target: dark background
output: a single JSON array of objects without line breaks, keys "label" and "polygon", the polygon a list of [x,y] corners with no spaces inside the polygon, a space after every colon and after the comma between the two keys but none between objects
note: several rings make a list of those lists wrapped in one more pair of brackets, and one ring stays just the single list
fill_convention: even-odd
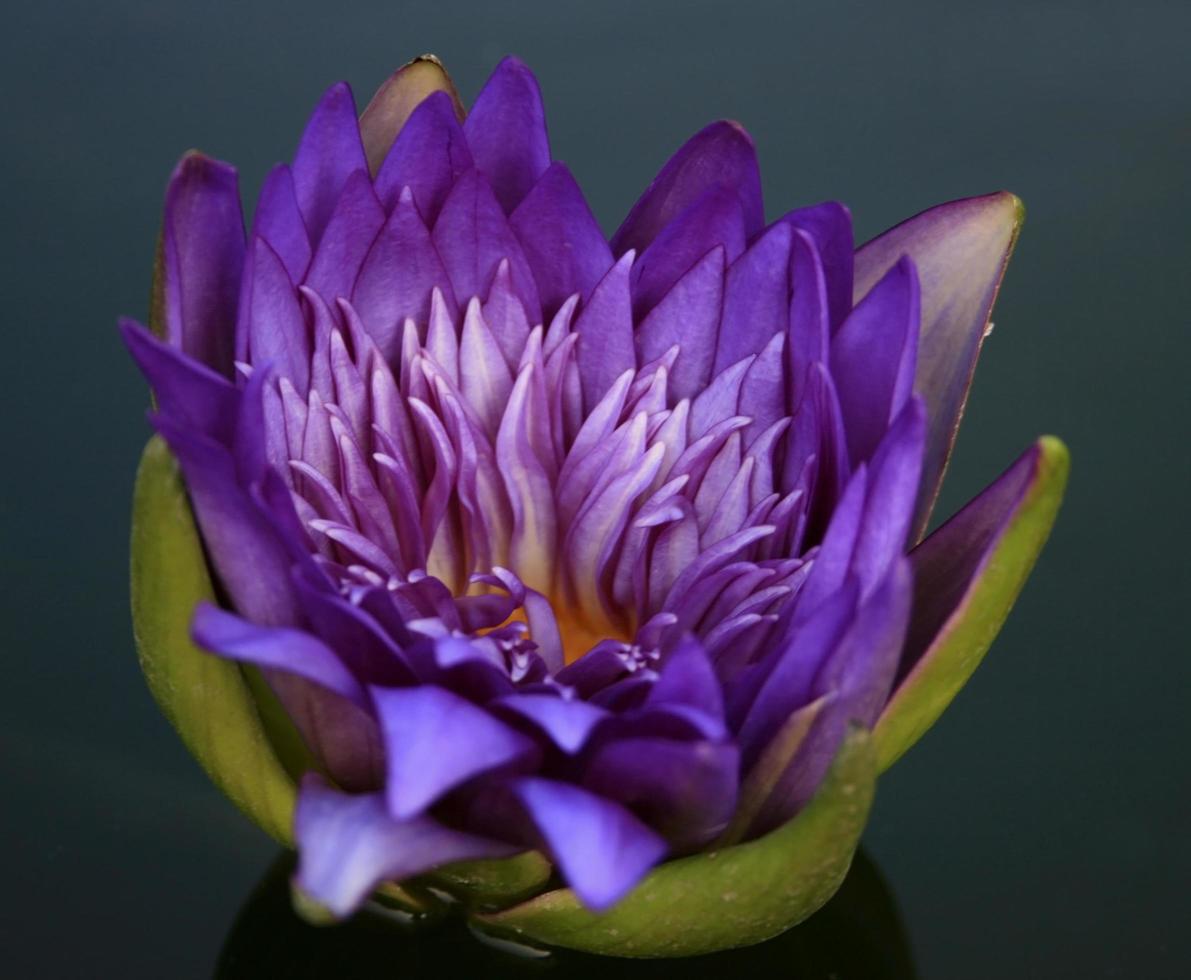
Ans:
[{"label": "dark background", "polygon": [[522,55],[543,82],[555,155],[569,162],[609,231],[673,148],[711,118],[742,120],[759,144],[769,213],[833,197],[851,205],[860,241],[935,202],[1007,187],[1024,198],[1030,214],[998,305],[942,505],[950,512],[1045,430],[1065,437],[1075,457],[1069,496],[1048,549],[987,662],[934,731],[883,780],[865,845],[895,894],[921,978],[1191,976],[1191,824],[1187,552],[1191,91],[1191,5],[1177,2],[813,3],[371,3],[182,3],[75,1],[9,5],[0,37],[3,336],[3,612],[0,972],[12,977],[209,977],[238,907],[273,858],[275,848],[210,787],[156,711],[136,668],[127,613],[127,518],[134,466],[146,436],[144,387],[116,339],[116,314],[144,316],[163,185],[177,156],[192,145],[237,164],[251,197],[271,163],[290,155],[307,113],[326,84],[348,78],[361,105],[392,68],[427,49],[443,57],[467,101],[505,51]]}]

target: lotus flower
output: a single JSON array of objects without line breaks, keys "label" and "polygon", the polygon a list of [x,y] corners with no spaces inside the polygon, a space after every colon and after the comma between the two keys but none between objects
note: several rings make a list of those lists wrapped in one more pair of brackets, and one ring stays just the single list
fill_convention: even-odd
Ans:
[{"label": "lotus flower", "polygon": [[310,917],[344,918],[377,891],[415,910],[450,891],[483,928],[531,941],[634,957],[686,954],[756,942],[805,917],[828,898],[844,875],[866,817],[875,779],[935,721],[991,643],[1050,529],[1066,477],[1066,450],[1045,438],[923,541],[1001,277],[1023,215],[1018,200],[1003,192],[929,209],[854,251],[849,210],[834,202],[794,210],[767,224],[753,142],[737,123],[715,122],[682,145],[607,240],[566,165],[552,160],[538,84],[520,61],[501,62],[466,115],[440,64],[423,57],[391,76],[359,118],[347,85],[332,86],[315,108],[292,161],[267,175],[246,237],[234,169],[194,152],[182,158],[167,188],[150,330],[124,320],[123,339],[155,392],[154,429],[137,482],[133,542],[134,621],[143,664],[157,698],[214,780],[258,823],[299,850],[294,896]]}]

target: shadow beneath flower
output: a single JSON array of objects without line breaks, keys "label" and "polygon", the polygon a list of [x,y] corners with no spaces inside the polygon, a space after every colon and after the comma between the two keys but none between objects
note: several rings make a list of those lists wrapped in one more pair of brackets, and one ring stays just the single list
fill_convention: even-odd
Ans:
[{"label": "shadow beneath flower", "polygon": [[722,978],[734,974],[756,980],[791,978],[798,980],[911,980],[915,975],[912,957],[893,895],[872,860],[861,850],[837,895],[805,923],[770,941],[754,947],[688,959],[665,961],[611,960],[561,951],[547,955],[520,955],[480,942],[457,917],[430,924],[405,924],[376,909],[366,909],[344,924],[314,928],[292,911],[288,882],[295,857],[285,852],[275,860],[239,912],[226,937],[215,969],[215,980],[257,980],[265,976],[293,978],[428,978],[483,977],[487,980],[537,977],[546,980],[604,979],[611,969],[619,978]]}]

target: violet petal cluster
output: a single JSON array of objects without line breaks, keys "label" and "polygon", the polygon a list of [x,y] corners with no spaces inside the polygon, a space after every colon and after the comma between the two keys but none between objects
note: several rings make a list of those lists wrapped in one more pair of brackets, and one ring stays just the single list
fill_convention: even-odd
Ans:
[{"label": "violet petal cluster", "polygon": [[[909,551],[926,527],[1019,214],[1006,193],[940,206],[855,251],[849,210],[834,202],[791,211],[767,224],[754,145],[739,124],[719,121],[693,136],[664,167],[608,240],[567,166],[552,159],[539,86],[523,63],[503,60],[465,116],[451,89],[414,93],[395,75],[360,119],[347,85],[332,86],[313,112],[293,160],[267,175],[246,236],[234,169],[196,153],[183,158],[169,184],[159,258],[157,334],[124,320],[122,336],[157,396],[152,422],[179,462],[223,602],[194,610],[193,639],[210,653],[259,667],[316,760],[297,801],[298,888],[336,917],[350,913],[377,887],[466,859],[499,858],[537,847],[589,909],[614,905],[656,864],[715,843],[736,814],[740,787],[777,733],[803,712],[807,734],[742,833],[748,840],[791,820],[815,793],[851,724],[870,728],[963,596],[956,587],[992,546],[987,528],[952,535],[946,555],[921,573]],[[988,493],[1022,494],[1029,454]]]}]

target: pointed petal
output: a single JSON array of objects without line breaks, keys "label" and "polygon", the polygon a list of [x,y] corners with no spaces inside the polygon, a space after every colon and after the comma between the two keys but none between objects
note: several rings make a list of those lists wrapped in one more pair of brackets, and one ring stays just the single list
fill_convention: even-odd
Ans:
[{"label": "pointed petal", "polygon": [[303,781],[295,813],[295,834],[301,860],[294,880],[300,912],[310,919],[344,918],[356,909],[381,882],[399,881],[457,861],[501,857],[515,853],[519,848],[451,829],[428,817],[397,821],[386,811],[382,793],[348,795],[331,788],[321,777],[311,774]]},{"label": "pointed petal", "polygon": [[431,686],[408,688],[372,688],[372,693],[384,736],[387,774],[386,797],[389,813],[399,820],[417,815],[454,787],[479,774],[517,764],[533,756],[537,751],[533,741],[512,729],[481,708],[444,689]]},{"label": "pointed petal", "polygon": [[834,332],[843,322],[853,305],[854,243],[851,215],[846,206],[837,202],[826,202],[790,212],[781,220],[808,235],[821,259],[825,278],[830,330]]},{"label": "pointed petal", "polygon": [[760,176],[754,144],[746,131],[737,122],[721,121],[710,125],[686,142],[666,164],[631,210],[612,240],[613,253],[618,256],[631,249],[641,252],[650,245],[662,229],[713,186],[720,184],[730,188],[740,200],[743,209],[746,231],[750,236],[764,224]]},{"label": "pointed petal", "polygon": [[893,418],[900,412],[912,390],[916,362],[920,307],[918,279],[911,259],[902,258],[856,307],[831,340],[830,366],[839,394],[853,467],[869,459]]},{"label": "pointed petal", "polygon": [[246,306],[241,311],[246,318],[249,356],[254,364],[272,364],[279,376],[288,377],[298,391],[305,392],[309,383],[310,355],[307,347],[305,323],[294,286],[276,252],[261,238],[254,241],[251,254],[251,284]]},{"label": "pointed petal", "polygon": [[255,622],[271,625],[291,625],[299,619],[289,577],[292,560],[264,511],[238,484],[232,454],[213,440],[181,428],[159,414],[150,420],[169,444],[183,471],[202,535],[218,577],[236,608]]},{"label": "pointed petal", "polygon": [[983,492],[910,553],[915,577],[914,609],[898,684],[873,733],[882,770],[888,768],[932,725],[975,670],[1005,620],[1049,534],[1063,496],[1069,467],[1068,453],[1061,441],[1044,436]]},{"label": "pointed petal", "polygon": [[164,324],[151,323],[171,344],[229,378],[232,373],[235,321],[244,256],[244,227],[235,169],[194,151],[183,157],[171,177],[166,195],[161,244],[163,304]]},{"label": "pointed petal", "polygon": [[792,231],[788,225],[777,223],[729,267],[725,288],[723,313],[713,371],[714,375],[749,355],[759,354],[774,334],[786,332],[788,322],[790,294],[788,280]]},{"label": "pointed petal", "polygon": [[624,372],[636,368],[630,286],[631,271],[635,253],[629,251],[613,266],[594,289],[588,301],[581,308],[574,328],[579,337],[577,352],[578,366],[582,383],[585,407],[590,413]]},{"label": "pointed petal", "polygon": [[197,644],[207,650],[230,659],[265,668],[274,668],[301,676],[362,706],[366,704],[364,693],[359,684],[333,650],[309,633],[295,629],[258,626],[209,603],[202,603],[196,608],[191,627],[191,636]]},{"label": "pointed petal", "polygon": [[392,145],[416,109],[433,94],[441,92],[445,94],[457,119],[463,119],[463,108],[453,84],[441,62],[432,55],[423,55],[408,62],[382,83],[360,116],[359,130],[370,173],[376,177]]},{"label": "pointed petal", "polygon": [[230,444],[239,405],[239,395],[231,383],[206,365],[183,354],[179,349],[156,338],[142,325],[126,318],[120,318],[119,327],[123,341],[152,388],[161,412],[185,427],[193,428],[223,444]]},{"label": "pointed petal", "polygon": [[594,752],[584,772],[584,785],[603,796],[629,807],[665,836],[677,851],[688,851],[705,844],[723,831],[731,817],[736,804],[739,762],[738,750],[733,744],[651,737],[630,737],[607,742]]},{"label": "pointed petal", "polygon": [[712,664],[702,644],[692,636],[685,636],[669,655],[647,699],[647,705],[679,704],[699,709],[713,718],[722,718],[724,709],[721,687]]},{"label": "pointed petal", "polygon": [[253,236],[263,238],[280,257],[290,277],[296,282],[303,281],[311,256],[311,246],[295,193],[291,168],[285,164],[278,164],[267,176],[260,193],[253,219]]},{"label": "pointed petal", "polygon": [[342,82],[329,87],[310,117],[295,154],[292,168],[296,196],[313,243],[318,243],[349,175],[359,170],[368,171],[358,127],[353,97],[349,86]]},{"label": "pointed petal", "polygon": [[550,166],[512,213],[509,222],[524,249],[537,283],[545,315],[550,316],[574,293],[585,299],[613,264],[611,252],[582,192],[568,168],[559,162]]},{"label": "pointed petal", "polygon": [[429,224],[433,224],[450,189],[459,176],[473,166],[473,160],[458,118],[455,105],[448,94],[439,91],[427,98],[412,114],[393,144],[376,176],[376,193],[387,210],[391,209],[405,187],[409,187],[423,219]]},{"label": "pointed petal", "polygon": [[361,267],[377,234],[385,223],[385,215],[366,171],[356,171],[348,178],[329,218],[312,260],[306,283],[330,303],[336,299],[350,297]]},{"label": "pointed petal", "polygon": [[506,713],[523,719],[548,736],[564,753],[575,754],[581,749],[597,725],[610,715],[604,709],[580,699],[559,697],[551,694],[519,694],[499,700],[494,705]]},{"label": "pointed petal", "polygon": [[675,399],[693,397],[705,387],[710,376],[721,311],[725,255],[723,247],[717,246],[693,266],[653,308],[639,328],[636,339],[641,364],[663,356],[669,348],[679,345],[679,354],[670,378],[670,392]]},{"label": "pointed petal", "polygon": [[812,693],[823,705],[758,814],[748,834],[765,833],[783,824],[802,809],[813,796],[852,724],[871,729],[892,687],[910,613],[913,586],[908,561],[901,558],[869,600],[858,608],[856,617],[815,678]]},{"label": "pointed petal", "polygon": [[666,226],[639,258],[633,269],[633,302],[635,315],[639,318],[655,306],[674,285],[707,253],[720,245],[725,251],[725,264],[731,264],[743,253],[746,239],[740,202],[730,190],[717,185]]},{"label": "pointed petal", "polygon": [[531,324],[541,323],[541,308],[536,284],[528,261],[487,181],[479,171],[471,170],[462,176],[449,193],[433,229],[432,238],[448,272],[457,299],[463,303],[475,296],[486,297],[501,260],[508,259],[512,283]]},{"label": "pointed petal", "polygon": [[536,79],[528,67],[514,57],[506,57],[499,64],[478,95],[464,124],[464,130],[477,166],[487,177],[505,213],[511,213],[550,164],[550,152],[541,93]]},{"label": "pointed petal", "polygon": [[610,907],[626,894],[666,852],[665,842],[623,807],[573,785],[543,778],[520,779],[512,785],[514,791],[537,828],[567,882],[587,907],[596,911]]},{"label": "pointed petal", "polygon": [[931,426],[915,535],[920,538],[927,525],[952,448],[996,295],[1025,214],[1021,202],[1014,195],[1004,192],[940,205],[909,219],[863,246],[856,254],[855,298],[862,298],[903,255],[908,255],[917,266],[922,294],[922,317],[915,389],[925,397]]},{"label": "pointed petal", "polygon": [[403,325],[407,317],[422,325],[429,321],[431,294],[435,287],[445,290],[449,308],[453,306],[447,273],[410,194],[403,193],[365,258],[352,294],[352,303],[387,363],[396,363],[400,351]]}]

